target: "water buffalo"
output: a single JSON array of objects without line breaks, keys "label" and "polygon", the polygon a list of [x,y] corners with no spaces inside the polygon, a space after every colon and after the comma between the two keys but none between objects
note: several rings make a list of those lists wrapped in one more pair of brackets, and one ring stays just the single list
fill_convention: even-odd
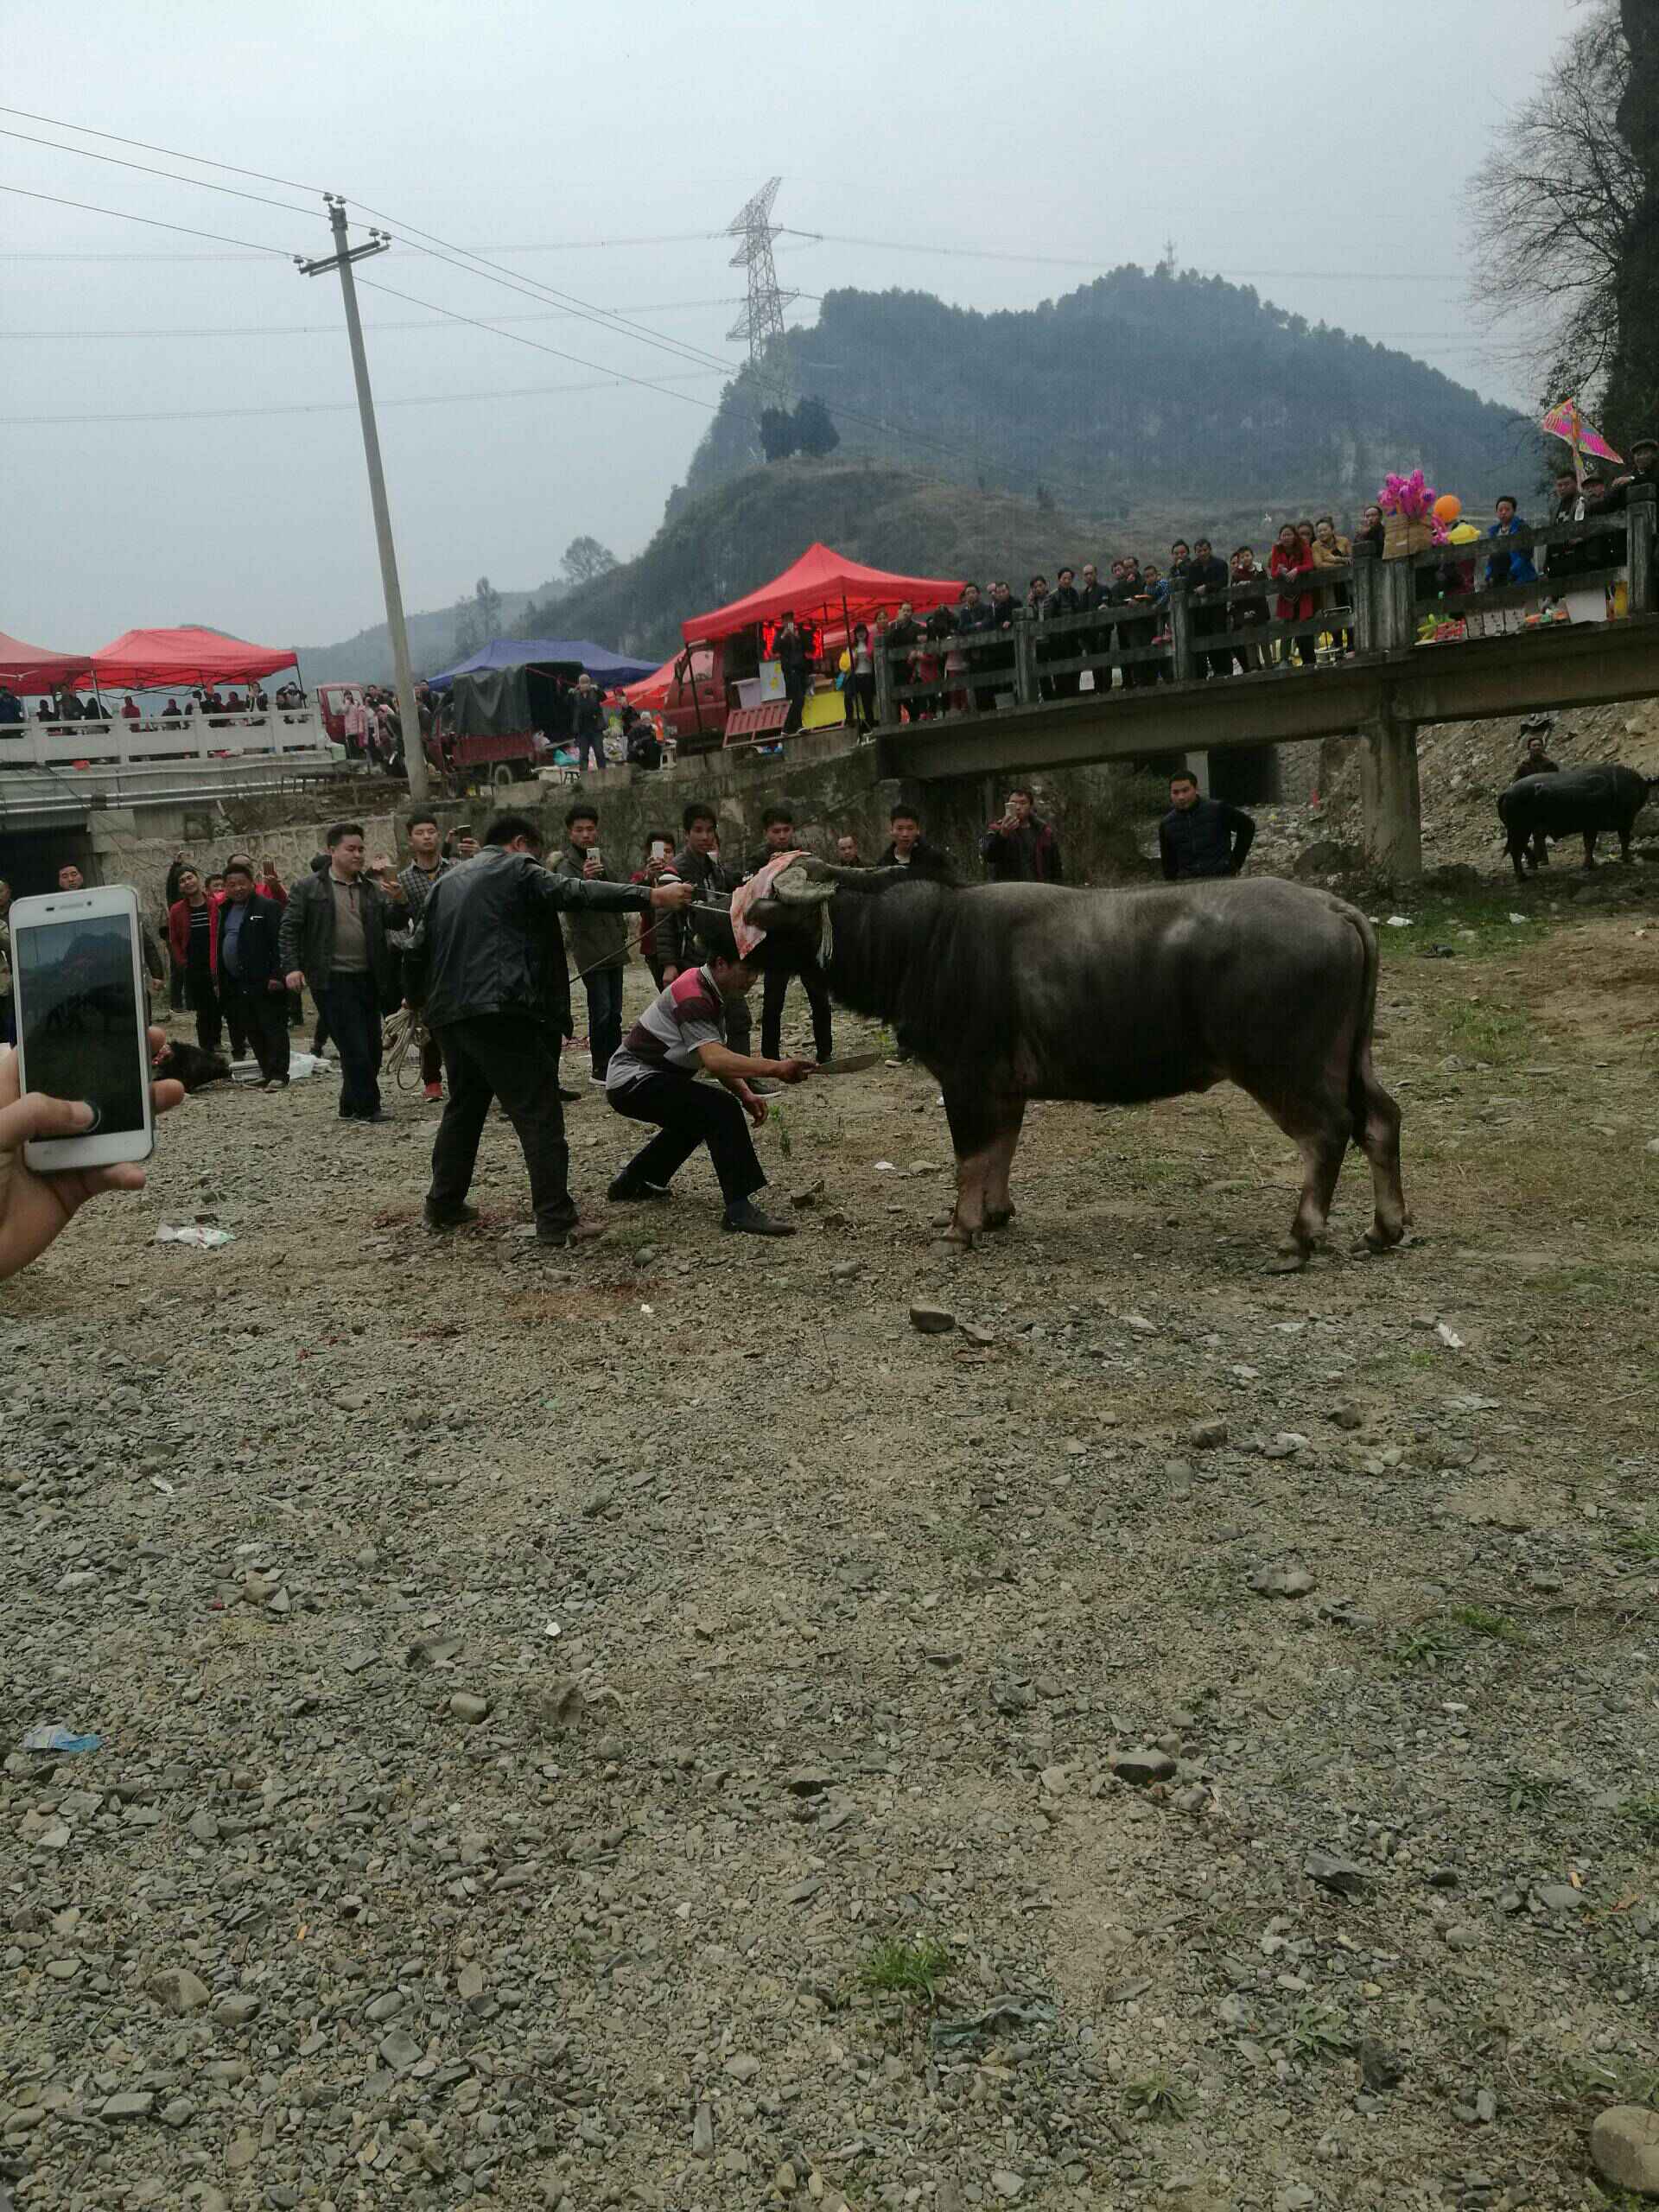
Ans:
[{"label": "water buffalo", "polygon": [[1623,860],[1629,861],[1633,826],[1648,798],[1649,780],[1628,767],[1610,763],[1520,778],[1498,795],[1497,808],[1506,835],[1506,849],[1519,880],[1524,880],[1523,860],[1529,842],[1541,856],[1544,839],[1580,833],[1584,838],[1586,868],[1593,867],[1596,842],[1600,832],[1615,831],[1620,838]]},{"label": "water buffalo", "polygon": [[1343,1160],[1351,1140],[1370,1161],[1376,1211],[1365,1241],[1378,1251],[1399,1243],[1408,1220],[1400,1170],[1400,1109],[1372,1072],[1371,1042],[1378,960],[1376,934],[1364,914],[1325,891],[1274,880],[1226,879],[1136,891],[1084,891],[1029,883],[957,887],[904,880],[901,870],[847,870],[803,859],[748,908],[748,921],[769,932],[753,957],[763,967],[798,958],[827,903],[830,927],[817,950],[832,994],[853,1009],[894,1024],[899,1041],[938,1077],[957,1160],[957,1196],[949,1237],[963,1244],[1010,1221],[1009,1173],[1027,1101],[1039,1098],[1133,1104],[1236,1082],[1299,1144],[1306,1172],[1285,1254],[1301,1265],[1323,1235]]}]

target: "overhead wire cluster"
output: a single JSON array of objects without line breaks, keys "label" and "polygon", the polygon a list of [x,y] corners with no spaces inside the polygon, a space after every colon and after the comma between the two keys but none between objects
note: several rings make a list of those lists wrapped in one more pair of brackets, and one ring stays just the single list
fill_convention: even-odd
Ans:
[{"label": "overhead wire cluster", "polygon": [[[724,302],[660,302],[641,309],[611,309],[359,200],[351,204],[396,243],[413,252],[537,303],[539,312],[486,318],[360,276],[359,284],[423,311],[433,321],[389,321],[368,327],[403,329],[456,325],[487,333],[589,372],[596,381],[382,398],[382,406],[455,404],[626,385],[658,393],[714,414],[721,403],[679,388],[702,377],[734,378],[746,371],[765,395],[787,404],[791,386],[784,371],[769,372],[764,359],[745,364],[663,332],[637,317]],[[11,106],[0,105],[0,114],[127,149],[118,155],[0,124],[0,137],[313,220],[323,219],[321,187]],[[210,255],[38,254],[5,250],[5,258],[229,260],[294,259],[289,249],[44,191],[0,183],[1,192],[235,249]],[[776,232],[806,245],[824,245],[1105,271],[1104,260],[887,237],[865,237],[776,226]],[[671,374],[642,376],[527,336],[512,324],[565,319],[583,321],[626,343],[664,353],[684,365]],[[15,416],[0,419],[20,425],[209,419],[308,412],[348,411],[345,403],[322,401],[259,407]],[[977,456],[931,431],[895,424],[843,404],[830,402],[831,416],[966,462]],[[714,230],[560,241],[493,249],[501,254],[656,245],[728,238],[729,226]],[[238,329],[105,332],[105,337],[294,336],[333,327],[327,325],[282,325]],[[130,158],[135,151],[311,197],[309,206]],[[1433,272],[1229,270],[1229,276],[1349,278],[1357,274],[1378,282],[1452,281]],[[48,338],[66,334],[13,330],[7,338]],[[1411,333],[1449,343],[1456,334]]]},{"label": "overhead wire cluster", "polygon": [[[396,243],[479,279],[556,308],[561,313],[675,358],[703,372],[735,377],[745,365],[674,338],[621,312],[607,309],[560,288],[503,268],[486,257],[359,200],[352,203]],[[677,388],[683,377],[668,380],[639,376],[527,337],[522,332],[360,276],[359,284],[423,308],[437,318],[486,331],[594,373],[607,384],[629,385],[662,393],[711,413],[718,412],[718,404]],[[320,211],[198,177],[0,125],[0,136],[149,176],[278,208],[285,213],[316,217]],[[168,147],[2,105],[0,112],[114,143],[302,193],[315,189],[296,181],[214,161]],[[131,213],[41,194],[25,194],[173,231],[187,228]],[[832,416],[895,435],[897,427],[849,407],[831,407]],[[263,255],[283,255],[286,250],[215,233],[188,232]],[[911,431],[905,435],[954,458],[972,458],[943,439]],[[763,364],[753,371],[764,389],[774,388],[779,397],[787,395],[783,379],[769,379]],[[114,420],[121,416],[35,417],[34,421]],[[181,410],[170,419],[217,410]]]}]

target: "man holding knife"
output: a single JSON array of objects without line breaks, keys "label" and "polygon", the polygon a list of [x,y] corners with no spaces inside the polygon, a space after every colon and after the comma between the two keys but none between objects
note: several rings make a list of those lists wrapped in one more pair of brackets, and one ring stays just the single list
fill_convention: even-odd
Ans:
[{"label": "man holding knife", "polygon": [[[667,1199],[671,1178],[701,1143],[707,1145],[724,1198],[723,1227],[730,1231],[770,1236],[792,1236],[795,1225],[763,1213],[753,1198],[766,1184],[744,1117],[760,1128],[768,1116],[766,1103],[752,1087],[757,1077],[797,1084],[812,1073],[810,1062],[760,1057],[733,1050],[727,1042],[729,1011],[742,1003],[753,979],[753,969],[739,956],[729,918],[719,913],[699,913],[696,925],[708,957],[700,966],[684,966],[630,1029],[610,1061],[606,1089],[612,1109],[630,1118],[656,1125],[658,1132],[613,1181],[607,1194],[613,1203]],[[708,1085],[696,1079],[705,1072],[715,1079]]]}]

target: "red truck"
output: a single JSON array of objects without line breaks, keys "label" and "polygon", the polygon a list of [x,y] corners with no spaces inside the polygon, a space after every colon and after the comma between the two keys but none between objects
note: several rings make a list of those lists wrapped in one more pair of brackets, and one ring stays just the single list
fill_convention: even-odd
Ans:
[{"label": "red truck", "polygon": [[760,639],[758,629],[753,627],[717,640],[691,642],[677,655],[662,712],[681,757],[730,745],[773,741],[782,734],[788,704],[782,699],[746,708],[739,703],[738,683],[760,677]]}]

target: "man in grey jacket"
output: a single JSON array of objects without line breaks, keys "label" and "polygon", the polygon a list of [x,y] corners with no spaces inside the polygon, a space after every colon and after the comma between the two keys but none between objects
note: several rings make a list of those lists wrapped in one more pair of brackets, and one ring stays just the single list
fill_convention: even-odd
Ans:
[{"label": "man in grey jacket", "polygon": [[307,983],[341,1059],[340,1119],[381,1123],[390,1118],[382,1107],[378,1079],[382,1054],[382,1013],[397,1003],[396,951],[387,940],[389,902],[380,880],[365,874],[365,838],[361,823],[340,821],[328,829],[327,862],[293,886],[280,926],[280,949],[287,988],[293,993]]},{"label": "man in grey jacket", "polygon": [[[394,885],[387,885],[388,895],[399,911],[400,927],[393,931],[392,941],[400,951],[406,950],[430,890],[457,862],[444,856],[442,850],[442,830],[435,815],[418,811],[409,817],[405,826],[414,859],[398,873]],[[421,1073],[425,1100],[442,1102],[442,1057],[436,1041],[428,1032],[421,1046]]]},{"label": "man in grey jacket", "polygon": [[[602,1089],[612,1054],[621,1040],[622,995],[630,927],[626,912],[576,908],[569,912],[565,922],[566,942],[587,994],[592,1084]],[[569,842],[555,872],[562,877],[590,882],[620,883],[623,880],[600,854],[598,811],[591,803],[577,801],[564,816]]]}]

